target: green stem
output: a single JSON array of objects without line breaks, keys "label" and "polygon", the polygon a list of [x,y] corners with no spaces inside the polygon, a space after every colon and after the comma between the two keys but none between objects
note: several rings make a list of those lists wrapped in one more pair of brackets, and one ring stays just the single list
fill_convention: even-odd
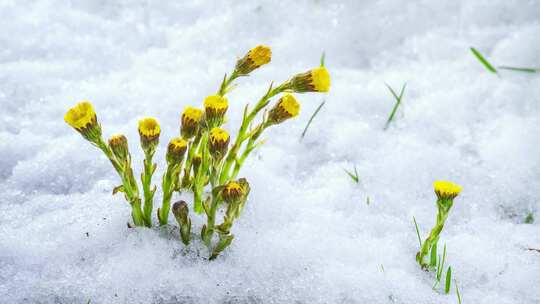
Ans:
[{"label": "green stem", "polygon": [[[201,136],[200,133],[199,133],[192,142],[190,142],[188,150],[188,154],[184,168],[184,174],[182,180],[180,184],[180,188],[179,188],[175,190],[180,191],[182,187],[183,188],[189,188],[190,185],[192,181],[191,171],[192,165],[192,160],[198,148],[199,144],[201,140]],[[194,172],[193,177],[194,179],[195,174]]]},{"label": "green stem", "polygon": [[152,176],[155,169],[155,165],[154,165],[152,160],[153,156],[152,154],[145,154],[144,167],[144,171],[141,177],[141,181],[143,185],[144,199],[144,212],[143,214],[146,226],[151,228],[152,224],[151,218],[153,207],[153,200],[155,189],[150,190],[151,184]]},{"label": "green stem", "polygon": [[438,242],[439,236],[443,228],[448,215],[451,205],[452,204],[448,205],[443,201],[439,199],[437,202],[438,210],[437,219],[436,224],[426,239],[423,243],[421,248],[417,255],[416,259],[422,268],[427,269],[430,264],[423,261],[430,251],[432,246]]},{"label": "green stem", "polygon": [[257,126],[252,136],[250,136],[245,148],[240,157],[236,159],[235,164],[233,171],[234,172],[230,175],[229,179],[236,179],[237,176],[245,160],[254,149],[257,145],[256,142],[257,140],[265,129],[269,127],[270,125],[266,123],[261,123],[261,124]]},{"label": "green stem", "polygon": [[96,146],[101,149],[111,162],[113,166],[119,175],[122,181],[123,189],[124,194],[125,192],[126,199],[132,208],[132,218],[135,226],[145,226],[145,222],[143,213],[141,207],[141,200],[139,196],[139,192],[138,187],[131,168],[129,160],[122,166],[116,159],[107,144],[100,138],[96,143]]},{"label": "green stem", "polygon": [[208,164],[210,160],[207,145],[208,133],[207,131],[203,131],[199,148],[202,158],[198,171],[194,173],[193,191],[194,197],[194,211],[199,214],[203,212],[202,201],[202,196],[207,176]]},{"label": "green stem", "polygon": [[181,168],[181,164],[176,164],[172,165],[169,165],[163,179],[162,185],[163,195],[162,207],[158,211],[158,219],[161,225],[166,225],[168,222],[168,217],[170,209],[170,204],[173,192],[176,186]]},{"label": "green stem", "polygon": [[218,198],[216,195],[212,195],[210,209],[208,210],[207,217],[207,223],[205,233],[203,236],[203,240],[206,246],[211,250],[211,242],[214,231],[215,225],[215,219],[217,208],[218,210],[219,202]]},{"label": "green stem", "polygon": [[224,184],[228,180],[230,179],[230,170],[232,165],[236,160],[237,155],[244,141],[247,140],[246,133],[252,121],[263,108],[268,105],[269,99],[282,92],[286,90],[288,83],[286,82],[275,88],[270,87],[266,94],[262,97],[251,111],[247,115],[247,106],[244,113],[243,120],[234,143],[228,153],[224,163],[223,168],[220,175],[220,184]]}]

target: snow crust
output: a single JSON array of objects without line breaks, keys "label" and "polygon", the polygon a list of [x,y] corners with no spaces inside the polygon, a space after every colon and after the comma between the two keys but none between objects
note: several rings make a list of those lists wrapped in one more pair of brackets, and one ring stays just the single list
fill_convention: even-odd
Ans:
[{"label": "snow crust", "polygon": [[[432,291],[433,276],[420,270],[414,259],[418,244],[412,219],[415,215],[424,238],[435,221],[436,209],[432,181],[445,178],[463,185],[440,240],[447,245],[447,257],[466,303],[540,303],[540,253],[526,249],[540,247],[539,223],[525,224],[528,213],[540,219],[540,74],[501,73],[501,78],[487,72],[469,52],[474,45],[497,65],[540,67],[540,1],[495,0],[461,1],[294,1],[218,2],[192,1],[5,1],[0,2],[0,261],[0,303],[98,303],[458,303],[455,294],[445,295]],[[244,103],[253,103],[273,80],[278,82],[317,65],[322,52],[326,51],[326,64],[333,78],[329,95],[301,94],[302,110],[300,117],[266,133],[268,141],[248,162],[241,175],[250,179],[252,194],[241,219],[234,225],[235,242],[216,262],[207,262],[199,245],[186,254],[179,241],[158,230],[128,229],[129,208],[120,196],[111,197],[111,190],[119,182],[107,160],[62,121],[64,112],[82,98],[93,102],[106,137],[121,132],[127,134],[137,170],[142,168],[135,123],[143,116],[156,116],[162,124],[162,144],[156,155],[162,169],[165,142],[178,134],[179,115],[185,105],[200,105],[204,97],[215,92],[224,73],[231,70],[236,59],[258,43],[273,47],[272,63],[242,81],[230,97],[228,130],[236,132]],[[390,129],[382,130],[394,102],[384,83],[397,90],[406,82],[405,98]],[[299,137],[312,112],[324,98],[328,101],[301,142]],[[342,169],[352,170],[356,164],[361,183],[355,184]],[[195,220],[197,233],[202,221]]]}]

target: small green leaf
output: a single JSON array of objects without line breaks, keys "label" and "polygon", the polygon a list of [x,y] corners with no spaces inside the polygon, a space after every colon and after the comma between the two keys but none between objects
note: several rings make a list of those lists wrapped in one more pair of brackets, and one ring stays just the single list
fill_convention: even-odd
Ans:
[{"label": "small green leaf", "polygon": [[532,213],[530,212],[529,212],[526,217],[524,221],[527,224],[532,224],[534,221],[534,217]]},{"label": "small green leaf", "polygon": [[113,195],[117,194],[119,192],[124,192],[124,186],[122,185],[118,185],[120,186],[117,186],[113,189],[112,194]]},{"label": "small green leaf", "polygon": [[470,47],[470,49],[473,54],[484,66],[487,70],[495,74],[497,74],[498,73],[496,69],[490,64],[488,60],[483,57],[481,53],[474,48],[472,47]]},{"label": "small green leaf", "polygon": [[430,265],[430,266],[435,267],[437,264],[437,243],[434,243],[431,248]]},{"label": "small green leaf", "polygon": [[320,66],[323,67],[325,66],[325,53],[324,50],[321,56],[320,62]]},{"label": "small green leaf", "polygon": [[446,274],[445,289],[445,293],[448,294],[450,290],[451,284],[451,278],[452,274],[451,267],[449,266],[447,271]]}]

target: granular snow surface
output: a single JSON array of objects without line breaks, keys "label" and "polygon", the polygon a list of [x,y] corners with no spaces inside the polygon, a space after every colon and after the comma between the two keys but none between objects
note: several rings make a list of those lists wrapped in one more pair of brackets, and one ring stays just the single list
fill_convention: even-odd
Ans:
[{"label": "granular snow surface", "polygon": [[[148,303],[458,303],[453,286],[449,295],[433,290],[434,274],[422,271],[415,260],[418,242],[412,218],[416,217],[423,239],[435,222],[436,210],[432,181],[444,178],[464,187],[452,209],[439,243],[447,245],[447,258],[465,303],[540,303],[540,253],[527,248],[540,248],[540,99],[540,74],[500,71],[500,77],[488,72],[472,55],[468,47],[474,46],[496,65],[540,67],[540,1],[528,0],[399,1],[395,0],[332,2],[311,0],[279,2],[275,1],[40,1],[9,0],[0,2],[0,279],[0,303]],[[244,103],[254,103],[272,81],[279,82],[318,65],[323,50],[333,83],[329,94],[301,94],[302,115],[266,132],[267,143],[253,154],[240,174],[249,179],[252,191],[244,213],[233,228],[235,241],[217,261],[207,262],[205,249],[196,243],[187,252],[179,241],[159,229],[127,229],[130,208],[120,195],[112,196],[110,190],[120,182],[106,158],[62,121],[64,112],[80,100],[91,100],[107,137],[115,133],[127,134],[138,175],[142,161],[138,145],[137,120],[148,115],[160,119],[163,139],[156,157],[159,166],[154,182],[161,183],[166,141],[178,134],[180,113],[186,105],[199,106],[205,96],[215,93],[224,74],[232,69],[236,60],[257,43],[269,45],[273,51],[272,62],[242,80],[230,96],[228,131],[236,133]],[[407,82],[402,104],[387,131],[382,130],[394,103],[385,83],[397,90]],[[324,99],[326,103],[302,140],[298,140],[311,114]],[[353,171],[356,165],[360,182],[355,184],[343,169]],[[197,217],[193,230],[198,233],[203,221]],[[530,213],[534,223],[524,221]]]}]

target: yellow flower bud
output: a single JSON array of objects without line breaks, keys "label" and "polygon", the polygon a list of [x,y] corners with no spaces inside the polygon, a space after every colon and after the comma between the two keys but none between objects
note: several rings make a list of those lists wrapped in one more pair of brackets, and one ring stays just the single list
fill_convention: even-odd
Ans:
[{"label": "yellow flower bud", "polygon": [[138,129],[140,137],[141,145],[145,153],[148,154],[153,155],[157,146],[159,142],[160,130],[160,126],[156,119],[152,118],[145,118],[139,121]]},{"label": "yellow flower bud", "polygon": [[318,67],[307,72],[295,75],[290,81],[291,89],[298,93],[309,92],[328,92],[330,87],[330,75],[325,67]]},{"label": "yellow flower bud", "polygon": [[229,134],[223,129],[215,127],[210,130],[209,135],[209,149],[210,153],[215,160],[221,160],[226,154],[230,138]]},{"label": "yellow flower bud", "polygon": [[169,142],[166,157],[167,161],[169,165],[179,164],[182,162],[187,149],[187,143],[183,138],[179,137],[173,139]]},{"label": "yellow flower bud", "polygon": [[248,182],[245,178],[239,178],[237,182],[242,187],[244,195],[244,197],[248,195],[250,191],[250,186]]},{"label": "yellow flower bud", "polygon": [[268,122],[271,124],[278,124],[286,120],[294,117],[298,115],[300,110],[300,105],[292,94],[286,94],[280,98],[274,107],[270,111],[268,117]]},{"label": "yellow flower bud", "polygon": [[242,186],[237,182],[233,181],[231,181],[225,185],[221,192],[221,195],[224,201],[228,203],[233,203],[241,201],[244,195],[244,190]]},{"label": "yellow flower bud", "polygon": [[197,108],[191,107],[189,106],[185,108],[181,118],[181,134],[184,139],[189,139],[197,135],[199,129],[199,125],[201,120],[203,116],[203,111]]},{"label": "yellow flower bud", "polygon": [[200,166],[202,162],[202,155],[200,154],[195,154],[197,155],[193,156],[192,162],[193,170],[193,174],[196,175]]},{"label": "yellow flower bud", "polygon": [[85,139],[95,143],[101,136],[101,127],[97,121],[97,117],[95,112],[91,103],[87,101],[81,101],[74,107],[68,110],[64,116],[64,121],[80,133]]},{"label": "yellow flower bud", "polygon": [[127,139],[124,135],[120,134],[119,135],[115,135],[110,138],[108,142],[109,142],[109,146],[113,153],[115,157],[119,162],[124,163],[128,160],[129,156],[129,152]]},{"label": "yellow flower bud", "polygon": [[213,95],[208,97],[204,100],[205,116],[205,120],[208,128],[219,127],[224,123],[225,118],[225,114],[228,108],[228,101],[225,97],[217,95]]},{"label": "yellow flower bud", "polygon": [[271,50],[268,46],[259,45],[249,51],[242,59],[238,60],[236,65],[235,72],[239,75],[246,75],[263,65],[269,63],[271,60]]},{"label": "yellow flower bud", "polygon": [[452,200],[461,192],[462,188],[458,185],[454,183],[447,181],[435,181],[434,184],[435,193],[439,199],[448,199]]}]

